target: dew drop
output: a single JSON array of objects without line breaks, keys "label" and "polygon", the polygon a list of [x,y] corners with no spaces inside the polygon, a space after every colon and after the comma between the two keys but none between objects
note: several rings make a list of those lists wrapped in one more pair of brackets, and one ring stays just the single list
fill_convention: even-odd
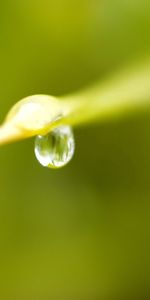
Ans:
[{"label": "dew drop", "polygon": [[61,126],[51,131],[45,135],[38,135],[35,139],[35,155],[40,164],[44,166],[44,167],[53,168],[58,168],[62,167],[68,163],[72,158],[74,153],[75,145],[73,133],[72,128],[69,126]]}]

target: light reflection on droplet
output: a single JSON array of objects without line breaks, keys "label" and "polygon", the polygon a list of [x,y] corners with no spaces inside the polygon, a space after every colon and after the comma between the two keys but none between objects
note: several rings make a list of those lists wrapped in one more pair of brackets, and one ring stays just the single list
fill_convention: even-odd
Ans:
[{"label": "light reflection on droplet", "polygon": [[69,126],[60,126],[52,131],[45,135],[38,135],[35,139],[35,155],[40,164],[44,166],[45,167],[54,168],[58,168],[62,167],[68,163],[72,158],[74,153],[75,147],[74,137],[73,135],[72,128]]}]

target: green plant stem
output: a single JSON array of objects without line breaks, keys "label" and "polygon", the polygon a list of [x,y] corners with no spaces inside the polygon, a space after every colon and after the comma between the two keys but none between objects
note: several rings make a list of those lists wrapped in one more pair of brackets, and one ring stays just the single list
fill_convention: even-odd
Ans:
[{"label": "green plant stem", "polygon": [[127,69],[102,82],[97,83],[91,87],[70,95],[64,96],[59,98],[43,95],[38,95],[27,97],[16,104],[9,112],[4,123],[0,128],[0,145],[29,137],[39,134],[44,134],[56,127],[64,124],[77,125],[98,120],[106,120],[109,118],[113,118],[122,114],[122,113],[129,112],[138,108],[149,107],[150,101],[150,63],[148,61],[131,69]]}]

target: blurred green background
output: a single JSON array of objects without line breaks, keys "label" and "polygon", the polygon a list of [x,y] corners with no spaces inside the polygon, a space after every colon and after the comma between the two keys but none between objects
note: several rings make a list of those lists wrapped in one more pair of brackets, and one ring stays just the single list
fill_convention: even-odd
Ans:
[{"label": "blurred green background", "polygon": [[[33,139],[0,148],[0,182],[0,298],[5,299],[118,299],[125,297],[127,299],[143,299],[145,294],[150,295],[149,281],[150,275],[149,233],[150,229],[150,140],[149,136],[150,126],[150,112],[141,112],[119,120],[100,123],[75,129],[76,151],[73,161],[62,170],[49,170],[41,167],[34,157]],[[116,69],[138,57],[149,53],[150,45],[150,0],[21,0],[0,0],[0,80],[1,122],[9,109],[15,102],[28,95],[37,94],[63,95],[89,85],[97,79],[106,77]]]}]

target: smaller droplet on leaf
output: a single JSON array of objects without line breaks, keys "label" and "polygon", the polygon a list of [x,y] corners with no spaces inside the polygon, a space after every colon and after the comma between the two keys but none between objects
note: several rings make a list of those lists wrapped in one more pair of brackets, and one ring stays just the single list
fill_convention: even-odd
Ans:
[{"label": "smaller droplet on leaf", "polygon": [[40,164],[44,166],[44,167],[53,168],[58,168],[62,167],[68,163],[72,158],[74,153],[75,145],[73,133],[72,128],[69,126],[61,126],[51,131],[45,135],[38,135],[35,140],[35,155]]}]

